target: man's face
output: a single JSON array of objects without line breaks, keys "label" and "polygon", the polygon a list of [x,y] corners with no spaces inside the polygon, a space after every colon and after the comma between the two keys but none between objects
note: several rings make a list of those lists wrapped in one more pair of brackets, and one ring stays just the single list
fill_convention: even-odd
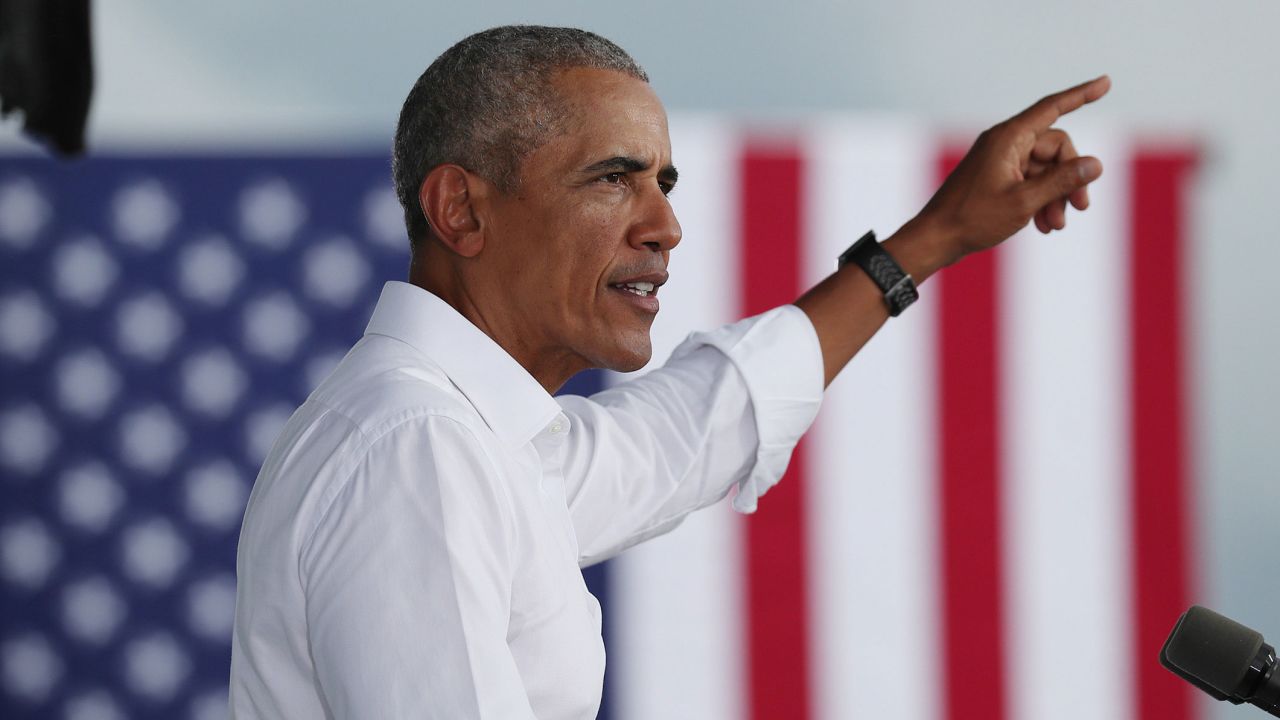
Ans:
[{"label": "man's face", "polygon": [[[627,371],[641,368],[651,356],[650,328],[658,310],[657,287],[665,282],[669,251],[679,242],[682,232],[666,197],[675,182],[666,116],[662,105],[647,83],[618,72],[577,68],[559,73],[554,83],[570,109],[550,140],[524,160],[518,190],[494,199],[488,219],[492,231],[487,248],[503,282],[504,305],[527,363],[576,371],[587,366]],[[534,375],[550,374],[529,366]]]}]

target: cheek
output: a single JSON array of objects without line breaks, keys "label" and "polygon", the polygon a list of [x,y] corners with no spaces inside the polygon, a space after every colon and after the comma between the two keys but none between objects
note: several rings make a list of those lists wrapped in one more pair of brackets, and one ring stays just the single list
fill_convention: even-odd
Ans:
[{"label": "cheek", "polygon": [[600,300],[599,295],[608,271],[608,263],[602,259],[591,233],[580,226],[570,233],[559,234],[523,265],[513,270],[521,285],[529,289],[525,296],[532,296],[542,308],[561,318],[561,322],[580,323],[585,309],[594,307]]},{"label": "cheek", "polygon": [[574,281],[585,293],[594,294],[603,289],[618,257],[621,235],[617,225],[609,218],[590,217],[572,229],[571,241],[567,245],[564,260],[564,267],[569,268]]},{"label": "cheek", "polygon": [[566,320],[580,313],[581,309],[597,307],[607,289],[605,284],[612,270],[624,238],[624,225],[620,221],[617,203],[606,197],[560,206],[557,212],[544,215],[539,239],[531,245],[530,252],[537,252],[536,257],[530,257],[524,265],[513,269],[529,283],[528,275],[537,275],[544,300],[563,304],[561,311]]}]

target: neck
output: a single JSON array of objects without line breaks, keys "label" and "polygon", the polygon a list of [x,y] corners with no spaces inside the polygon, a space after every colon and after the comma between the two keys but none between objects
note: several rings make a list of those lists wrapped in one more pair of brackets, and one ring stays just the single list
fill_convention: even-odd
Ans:
[{"label": "neck", "polygon": [[461,272],[445,259],[437,257],[427,260],[421,251],[416,251],[411,262],[409,282],[430,292],[443,300],[494,341],[531,375],[550,394],[554,394],[576,373],[587,368],[587,364],[574,354],[539,344],[537,338],[530,336],[527,324],[519,321],[518,314],[503,306],[500,301],[504,296],[498,288],[487,288],[465,280]]}]

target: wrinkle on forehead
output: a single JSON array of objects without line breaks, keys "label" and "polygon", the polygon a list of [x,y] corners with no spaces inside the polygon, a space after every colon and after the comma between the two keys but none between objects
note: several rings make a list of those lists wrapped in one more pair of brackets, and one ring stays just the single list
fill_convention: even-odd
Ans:
[{"label": "wrinkle on forehead", "polygon": [[553,85],[570,110],[564,118],[565,125],[579,131],[601,120],[613,125],[646,125],[667,135],[667,117],[661,101],[648,83],[620,72],[585,68],[574,68],[563,71],[554,78]]},{"label": "wrinkle on forehead", "polygon": [[586,164],[617,156],[636,157],[655,167],[665,167],[671,164],[671,152],[665,109],[648,83],[617,71],[588,68],[574,68],[558,72],[551,80],[553,98],[548,101],[557,106],[557,122],[551,135],[522,161],[522,177],[556,175],[579,170]]}]

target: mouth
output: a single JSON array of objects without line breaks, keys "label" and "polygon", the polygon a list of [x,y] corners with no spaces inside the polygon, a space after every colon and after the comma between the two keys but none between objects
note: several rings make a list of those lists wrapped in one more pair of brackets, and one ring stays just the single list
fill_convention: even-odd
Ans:
[{"label": "mouth", "polygon": [[629,278],[610,284],[609,289],[617,293],[626,301],[634,307],[647,313],[657,313],[659,309],[659,303],[657,297],[658,289],[668,280],[668,273],[663,271]]}]

